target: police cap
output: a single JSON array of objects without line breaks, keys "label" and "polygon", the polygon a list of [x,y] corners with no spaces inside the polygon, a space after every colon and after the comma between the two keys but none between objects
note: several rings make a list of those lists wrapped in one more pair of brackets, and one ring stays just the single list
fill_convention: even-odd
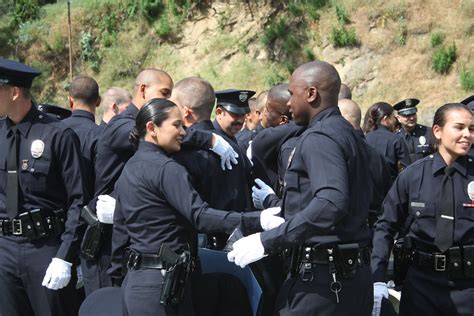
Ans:
[{"label": "police cap", "polygon": [[474,95],[472,95],[468,97],[460,102],[461,103],[465,105],[472,111],[474,111]]},{"label": "police cap", "polygon": [[237,114],[242,115],[250,112],[248,100],[255,94],[256,91],[231,89],[216,91],[215,93],[217,101],[217,105],[225,109],[226,111]]},{"label": "police cap", "polygon": [[33,79],[42,73],[37,70],[18,62],[6,59],[0,58],[0,86],[9,84],[8,85],[27,88],[31,88],[32,83]]},{"label": "police cap", "polygon": [[60,120],[70,117],[72,112],[69,110],[55,105],[45,104],[39,104],[37,109]]},{"label": "police cap", "polygon": [[406,99],[397,103],[392,107],[396,110],[397,110],[399,115],[405,116],[409,116],[415,114],[417,111],[416,105],[420,102],[418,99],[410,98],[412,99]]}]

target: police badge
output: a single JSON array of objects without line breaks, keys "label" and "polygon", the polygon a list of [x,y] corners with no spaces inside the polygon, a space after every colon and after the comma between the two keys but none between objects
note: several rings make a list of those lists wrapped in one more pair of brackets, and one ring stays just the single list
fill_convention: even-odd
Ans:
[{"label": "police badge", "polygon": [[245,102],[247,100],[248,96],[248,92],[246,91],[241,91],[239,95],[239,99],[241,102]]},{"label": "police badge", "polygon": [[32,142],[31,149],[31,155],[36,159],[41,157],[44,151],[45,144],[44,143],[42,140],[35,140]]}]

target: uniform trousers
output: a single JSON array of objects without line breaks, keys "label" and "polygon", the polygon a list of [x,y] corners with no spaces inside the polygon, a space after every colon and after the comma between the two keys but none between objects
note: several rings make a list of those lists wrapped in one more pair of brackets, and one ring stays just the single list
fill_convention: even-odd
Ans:
[{"label": "uniform trousers", "polygon": [[111,240],[106,238],[99,253],[97,259],[91,260],[81,259],[81,263],[83,275],[84,288],[86,296],[90,294],[94,291],[101,288],[108,287],[112,286],[112,282],[111,278],[107,273],[107,269],[109,268],[111,261]]},{"label": "uniform trousers", "polygon": [[194,316],[192,305],[191,292],[191,286],[189,280],[187,285],[184,297],[180,303],[176,306],[164,306],[160,304],[160,299],[164,278],[160,269],[139,269],[135,270],[129,270],[122,285],[123,293],[123,314],[127,316],[133,316],[137,315],[144,316]]},{"label": "uniform trousers", "polygon": [[474,278],[470,278],[455,280],[450,280],[447,272],[440,272],[421,270],[417,267],[411,266],[407,273],[402,290],[399,316],[410,315],[416,316],[425,315],[435,316],[448,315],[452,316],[457,315],[474,315]]},{"label": "uniform trousers", "polygon": [[0,315],[11,316],[62,316],[77,315],[80,304],[79,292],[76,290],[77,276],[73,267],[71,270],[73,275],[69,283],[65,288],[58,290],[49,290],[41,284],[52,258],[56,256],[60,243],[60,239],[56,237],[30,242],[25,237],[9,236],[1,236],[0,243]]},{"label": "uniform trousers", "polygon": [[344,279],[338,276],[337,280],[342,284],[341,290],[338,294],[339,298],[339,303],[337,303],[335,293],[330,290],[330,285],[333,277],[329,274],[328,265],[322,264],[313,264],[311,271],[313,276],[311,281],[302,281],[302,273],[286,279],[278,295],[274,311],[274,315],[287,316],[291,315],[298,316],[350,315],[354,316],[358,315],[365,316],[371,315],[373,304],[373,283],[369,265],[362,265],[358,266],[354,276]]}]

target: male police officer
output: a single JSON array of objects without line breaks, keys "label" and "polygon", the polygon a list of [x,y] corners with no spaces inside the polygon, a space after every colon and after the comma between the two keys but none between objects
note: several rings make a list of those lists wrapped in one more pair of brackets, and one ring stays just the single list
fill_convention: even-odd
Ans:
[{"label": "male police officer", "polygon": [[101,106],[104,110],[101,121],[100,126],[103,127],[116,115],[123,112],[126,108],[132,101],[132,97],[128,91],[124,89],[116,87],[109,88],[103,95],[101,101],[102,106]]},{"label": "male police officer", "polygon": [[33,78],[39,75],[38,71],[23,64],[0,58],[0,116],[6,115],[6,119],[0,121],[0,203],[0,315],[76,315],[80,304],[74,284],[71,280],[71,267],[77,263],[78,243],[79,239],[77,227],[80,207],[83,203],[84,196],[83,173],[77,136],[61,122],[39,111],[31,102],[30,89]]},{"label": "male police officer", "polygon": [[398,113],[397,118],[401,125],[401,129],[399,130],[398,135],[403,138],[408,147],[410,163],[427,156],[433,152],[433,144],[431,134],[431,129],[423,125],[417,124],[417,104],[421,101],[411,98],[413,99],[406,99],[395,104],[393,107]]},{"label": "male police officer", "polygon": [[284,248],[293,247],[292,273],[283,284],[275,306],[275,313],[281,315],[370,315],[373,302],[371,276],[368,264],[370,254],[366,247],[369,241],[369,233],[366,221],[369,207],[371,186],[366,145],[347,121],[343,119],[337,107],[340,79],[334,67],[324,62],[316,61],[304,64],[296,69],[290,78],[289,89],[291,96],[289,105],[296,123],[307,127],[306,131],[300,136],[285,175],[284,199],[283,212],[287,221],[277,228],[245,237],[233,244],[233,250],[228,255],[229,260],[242,267],[263,258],[266,253],[278,252]]}]

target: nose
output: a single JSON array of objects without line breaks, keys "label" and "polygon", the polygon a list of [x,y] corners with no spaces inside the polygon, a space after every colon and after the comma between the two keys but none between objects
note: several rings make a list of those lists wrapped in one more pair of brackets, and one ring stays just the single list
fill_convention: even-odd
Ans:
[{"label": "nose", "polygon": [[180,135],[184,137],[186,134],[186,132],[183,126],[180,126],[180,130],[179,131]]}]

